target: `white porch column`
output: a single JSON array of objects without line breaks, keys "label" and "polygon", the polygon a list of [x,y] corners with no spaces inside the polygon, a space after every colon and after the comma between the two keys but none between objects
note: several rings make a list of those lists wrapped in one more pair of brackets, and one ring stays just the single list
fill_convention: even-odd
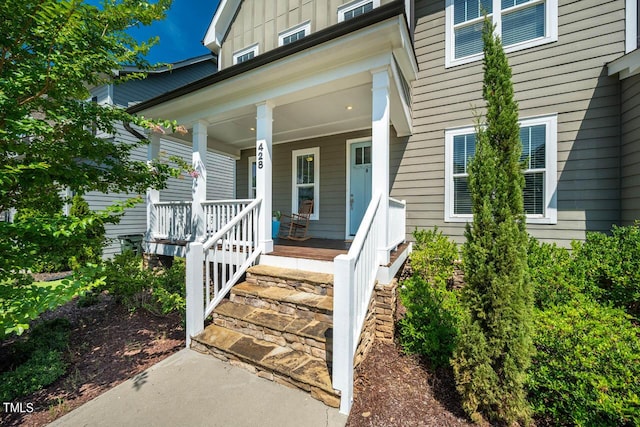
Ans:
[{"label": "white porch column", "polygon": [[[157,212],[154,203],[160,202],[159,190],[150,188],[148,188],[146,195],[147,230],[147,235],[145,239],[147,242],[151,241],[157,229]],[[156,160],[159,158],[160,146],[160,136],[157,134],[152,134],[148,145],[147,156],[148,161]],[[147,247],[144,252],[149,252]]]},{"label": "white porch column", "polygon": [[205,225],[204,210],[202,204],[206,199],[206,177],[207,173],[206,169],[207,147],[207,122],[200,120],[193,125],[193,137],[192,166],[195,172],[192,187],[192,228],[195,234],[195,240],[204,240],[206,232]]},{"label": "white porch column", "polygon": [[373,80],[372,85],[372,188],[374,193],[379,191],[383,194],[380,204],[381,225],[378,230],[380,264],[387,264],[390,260],[388,248],[389,208],[389,142],[390,133],[389,92],[390,81],[388,68],[372,71]]},{"label": "white porch column", "polygon": [[257,105],[256,142],[256,197],[262,201],[259,213],[258,224],[258,239],[264,253],[268,253],[273,251],[272,229],[272,133],[273,111],[274,105],[268,101],[266,101]]}]

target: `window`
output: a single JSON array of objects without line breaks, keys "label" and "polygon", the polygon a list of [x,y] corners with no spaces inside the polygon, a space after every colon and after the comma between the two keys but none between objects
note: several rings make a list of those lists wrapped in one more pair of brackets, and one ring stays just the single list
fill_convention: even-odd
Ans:
[{"label": "window", "polygon": [[319,159],[319,147],[292,151],[292,212],[298,212],[300,204],[305,200],[314,200],[313,212],[310,219],[315,220],[319,220],[319,172],[320,168]]},{"label": "window", "polygon": [[298,25],[283,32],[279,34],[279,46],[286,45],[301,39],[308,35],[310,32],[310,22],[308,21]]},{"label": "window", "polygon": [[374,8],[379,7],[380,3],[380,0],[359,0],[352,2],[348,3],[338,8],[338,22],[342,22],[354,18],[370,11]]},{"label": "window", "polygon": [[639,0],[625,0],[625,24],[626,28],[625,32],[626,38],[625,49],[625,53],[628,53],[640,47],[640,9],[638,6]]},{"label": "window", "polygon": [[[557,223],[556,199],[555,195],[557,184],[557,115],[553,115],[524,119],[520,123],[520,137],[523,147],[521,160],[525,163],[524,205],[528,223],[540,223],[553,224]],[[445,130],[445,222],[459,222],[468,221],[472,218],[471,197],[468,187],[468,166],[475,153],[476,141],[475,131],[473,127]]]},{"label": "window", "polygon": [[504,48],[508,52],[528,48],[557,40],[557,25],[558,7],[557,0],[447,0],[446,15],[446,67],[462,64],[482,59],[482,33],[483,21],[485,13],[491,18],[496,26],[496,31],[500,34]]},{"label": "window", "polygon": [[259,46],[260,45],[256,44],[241,50],[233,54],[233,65],[238,64],[249,60],[255,57],[259,52]]},{"label": "window", "polygon": [[257,174],[256,165],[256,156],[252,156],[248,158],[248,198],[256,199],[256,178]]}]

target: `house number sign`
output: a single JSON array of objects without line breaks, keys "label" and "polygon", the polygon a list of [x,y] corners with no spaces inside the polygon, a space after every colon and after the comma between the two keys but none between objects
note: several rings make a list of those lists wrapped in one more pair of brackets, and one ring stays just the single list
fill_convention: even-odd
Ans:
[{"label": "house number sign", "polygon": [[263,143],[260,143],[258,146],[257,161],[257,165],[258,169],[262,169],[264,165],[263,160],[264,162],[264,150]]}]

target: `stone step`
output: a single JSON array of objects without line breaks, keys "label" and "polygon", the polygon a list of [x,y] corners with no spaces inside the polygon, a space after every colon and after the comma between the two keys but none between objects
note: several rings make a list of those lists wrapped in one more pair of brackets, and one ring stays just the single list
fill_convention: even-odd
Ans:
[{"label": "stone step", "polygon": [[250,283],[245,281],[234,286],[231,290],[230,300],[237,303],[273,311],[300,318],[317,320],[324,322],[332,323],[333,298],[331,296],[299,291],[282,287],[266,286],[262,286]]},{"label": "stone step", "polygon": [[332,387],[330,370],[326,361],[305,353],[216,325],[208,325],[202,333],[192,339],[192,349],[207,354],[211,354],[223,360],[228,360],[232,364],[240,366],[265,378],[283,384],[310,392],[312,397],[322,401],[329,406],[338,407],[340,402],[339,393]]},{"label": "stone step", "polygon": [[280,287],[293,290],[299,290],[304,292],[313,293],[320,295],[333,295],[333,274],[311,272],[294,269],[282,268],[266,265],[257,265],[247,269],[246,281],[253,284],[264,286]]},{"label": "stone step", "polygon": [[311,319],[298,318],[281,313],[233,302],[227,300],[219,304],[212,315],[214,324],[246,334],[265,341],[292,348],[294,350],[301,351],[322,359],[331,361],[332,343],[332,327],[330,323]]}]

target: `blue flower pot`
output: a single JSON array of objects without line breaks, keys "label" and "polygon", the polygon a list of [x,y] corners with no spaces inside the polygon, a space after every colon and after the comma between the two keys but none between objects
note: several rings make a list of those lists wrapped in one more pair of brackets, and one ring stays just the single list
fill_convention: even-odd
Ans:
[{"label": "blue flower pot", "polygon": [[278,237],[280,226],[280,221],[274,220],[272,220],[272,238],[274,239]]}]

